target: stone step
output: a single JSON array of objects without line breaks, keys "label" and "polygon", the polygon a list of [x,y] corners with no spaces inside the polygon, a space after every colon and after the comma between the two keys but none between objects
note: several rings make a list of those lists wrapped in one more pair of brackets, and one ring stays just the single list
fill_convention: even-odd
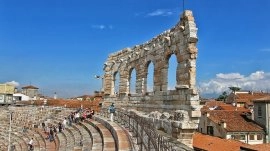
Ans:
[{"label": "stone step", "polygon": [[90,135],[92,143],[92,151],[98,151],[102,150],[102,139],[101,135],[98,131],[98,130],[93,127],[89,122],[90,121],[87,121],[79,123],[87,130]]},{"label": "stone step", "polygon": [[115,141],[110,131],[104,126],[100,123],[96,121],[92,120],[88,122],[94,127],[95,128],[96,128],[101,135],[103,144],[103,150],[110,151],[114,151],[116,150]]},{"label": "stone step", "polygon": [[59,133],[58,132],[57,137],[59,141],[59,151],[66,151],[67,147],[67,139],[65,134],[63,133]]},{"label": "stone step", "polygon": [[101,116],[95,115],[94,119],[103,125],[108,129],[109,129],[113,136],[116,141],[117,149],[117,150],[122,151],[128,151],[132,150],[132,147],[131,142],[128,135],[128,132],[115,122],[108,121],[110,120],[109,119]]}]

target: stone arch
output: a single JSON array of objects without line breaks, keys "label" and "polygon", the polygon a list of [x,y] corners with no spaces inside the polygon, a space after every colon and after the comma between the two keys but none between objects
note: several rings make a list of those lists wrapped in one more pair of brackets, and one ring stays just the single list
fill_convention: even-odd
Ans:
[{"label": "stone arch", "polygon": [[[197,29],[192,12],[187,9],[181,16],[179,21],[175,26],[155,37],[145,43],[130,48],[126,48],[117,52],[110,54],[104,65],[104,89],[104,108],[113,101],[117,107],[126,109],[127,110],[133,109],[143,111],[148,113],[153,111],[166,112],[170,114],[174,112],[184,113],[186,114],[180,114],[173,117],[174,123],[172,124],[166,124],[162,123],[165,131],[170,131],[169,126],[173,126],[173,129],[182,134],[176,136],[185,136],[185,133],[189,135],[195,131],[197,127],[200,115],[200,104],[199,95],[196,88],[196,60],[198,51],[196,46],[198,41],[197,34]],[[153,64],[153,92],[149,93],[146,93],[147,85],[148,67],[151,61]],[[136,94],[129,95],[129,83],[132,69],[136,69]],[[169,61],[172,55],[176,55],[176,73],[175,77],[168,77],[168,73]],[[112,94],[115,78],[117,71],[120,76],[120,82],[119,89],[120,95],[116,96]],[[176,85],[174,90],[167,90],[168,84],[168,78],[176,78]],[[163,128],[161,126],[157,128]]]},{"label": "stone arch", "polygon": [[[136,88],[137,84],[137,73],[136,68],[133,67],[129,69],[128,85],[128,94],[135,94],[137,91],[137,86]],[[134,77],[132,77],[133,70],[135,72],[135,81],[131,80],[134,79]],[[134,86],[133,89],[134,87],[134,91],[133,93],[131,89],[132,87],[133,86]],[[134,85],[133,84],[132,82],[134,82]]]},{"label": "stone arch", "polygon": [[[154,61],[150,60],[149,59],[146,63],[145,68],[145,72],[146,72],[144,84],[145,85],[144,90],[144,92],[153,92],[154,88],[154,83],[155,79],[153,78],[155,78],[154,74],[155,76],[154,67],[155,69]],[[150,68],[149,70],[149,68],[151,64],[153,65],[153,69],[152,70],[153,74],[150,74],[149,73]],[[148,80],[152,80],[151,82]],[[151,86],[151,88],[148,87]],[[152,75],[152,77],[150,76]]]},{"label": "stone arch", "polygon": [[113,96],[117,96],[115,95],[119,94],[119,92],[120,88],[119,90],[120,82],[120,75],[119,71],[115,71],[113,74],[113,80],[110,82],[112,82],[111,85],[112,86],[111,91],[112,89],[111,94]]},{"label": "stone arch", "polygon": [[[165,70],[166,78],[164,78],[168,81],[166,81],[167,85],[167,90],[172,90],[176,89],[171,87],[170,89],[171,84],[170,86],[171,83],[169,82],[175,81],[173,82],[174,86],[177,85],[177,67],[173,69],[172,69],[173,65],[170,63],[174,63],[170,61],[172,60],[170,59],[174,59],[171,57],[175,57],[176,59],[175,65],[178,66],[177,54],[174,52],[170,50],[167,50],[165,57]],[[171,71],[172,72],[175,74],[171,76],[170,75]],[[171,70],[175,70],[173,71]]]},{"label": "stone arch", "polygon": [[[176,25],[170,29],[153,38],[145,43],[130,48],[126,48],[117,52],[110,54],[104,65],[104,101],[119,101],[119,103],[129,100],[134,100],[135,106],[138,108],[145,108],[147,103],[147,110],[151,107],[155,110],[159,108],[170,111],[179,109],[190,110],[196,108],[191,106],[195,105],[194,101],[198,101],[199,98],[196,87],[196,69],[197,47],[196,48],[197,40],[197,29],[192,12],[190,11],[185,11]],[[174,90],[167,90],[168,84],[168,61],[171,55],[175,55],[177,59],[176,85]],[[153,63],[154,68],[153,83],[153,91],[150,95],[146,95],[147,77],[148,68],[147,68],[149,61]],[[113,75],[118,70],[120,74],[120,94],[126,94],[116,97],[111,97],[112,81],[114,81]],[[131,69],[136,69],[136,95],[132,96],[127,95],[129,92],[129,85],[128,83]]]}]

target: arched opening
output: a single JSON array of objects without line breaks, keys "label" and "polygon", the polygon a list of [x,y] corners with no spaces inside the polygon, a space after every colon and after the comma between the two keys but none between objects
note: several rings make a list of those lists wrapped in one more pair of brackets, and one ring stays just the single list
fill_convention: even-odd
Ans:
[{"label": "arched opening", "polygon": [[120,80],[120,76],[119,72],[115,72],[114,74],[113,81],[113,93],[114,95],[118,95],[119,93]]},{"label": "arched opening", "polygon": [[177,59],[175,55],[173,53],[168,59],[168,73],[167,80],[168,78],[167,90],[175,90],[176,82],[177,76],[176,78],[177,72],[176,74],[177,70]]},{"label": "arched opening", "polygon": [[147,70],[147,76],[146,91],[149,92],[153,92],[154,84],[154,66],[153,62],[149,61],[148,63]]},{"label": "arched opening", "polygon": [[137,77],[136,76],[136,72],[135,68],[133,68],[130,70],[129,81],[129,93],[131,94],[135,94],[136,92],[136,83]]}]

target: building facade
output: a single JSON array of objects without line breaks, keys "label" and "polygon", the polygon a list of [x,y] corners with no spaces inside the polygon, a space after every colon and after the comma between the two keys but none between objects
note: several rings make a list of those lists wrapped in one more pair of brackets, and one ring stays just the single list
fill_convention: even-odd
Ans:
[{"label": "building facade", "polygon": [[254,120],[258,123],[265,129],[266,135],[266,143],[269,143],[270,141],[270,135],[269,137],[270,127],[270,96],[265,97],[260,99],[253,100],[254,106]]},{"label": "building facade", "polygon": [[13,85],[5,84],[0,84],[0,104],[10,104],[15,103],[13,99],[13,95],[15,91],[15,87]]},{"label": "building facade", "polygon": [[30,96],[28,97],[32,100],[37,100],[38,96],[38,89],[40,89],[34,86],[30,85],[28,86],[22,87],[22,94],[27,95],[25,96]]},{"label": "building facade", "polygon": [[212,110],[214,111],[210,111],[203,113],[199,124],[198,131],[204,134],[207,134],[213,136],[219,137],[225,139],[231,139],[238,140],[244,143],[251,144],[262,144],[264,141],[264,131],[262,127],[261,127],[253,121],[246,116],[245,112],[239,111],[232,111],[216,110]]}]

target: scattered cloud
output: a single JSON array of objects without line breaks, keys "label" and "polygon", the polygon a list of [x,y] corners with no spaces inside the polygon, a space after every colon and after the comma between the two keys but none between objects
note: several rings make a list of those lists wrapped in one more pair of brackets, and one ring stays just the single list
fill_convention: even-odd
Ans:
[{"label": "scattered cloud", "polygon": [[243,75],[239,73],[228,73],[226,74],[222,73],[216,74],[215,78],[208,81],[199,83],[199,90],[202,95],[207,94],[219,95],[220,94],[225,91],[226,91],[230,90],[227,88],[233,86],[240,87],[242,91],[243,90],[260,91],[269,91],[270,89],[270,85],[267,83],[270,83],[270,73],[267,73],[263,71],[257,71],[247,76]]},{"label": "scattered cloud", "polygon": [[17,87],[20,85],[18,82],[14,81],[9,81],[11,82],[6,82],[6,84],[9,84],[14,86]]},{"label": "scattered cloud", "polygon": [[262,49],[259,51],[266,52],[270,52],[270,48],[264,48],[266,49]]},{"label": "scattered cloud", "polygon": [[169,16],[174,14],[175,13],[171,10],[167,9],[158,9],[154,11],[146,14],[146,16],[150,17],[159,16]]},{"label": "scattered cloud", "polygon": [[99,25],[92,25],[91,28],[96,29],[102,30],[107,29],[113,29],[113,26],[111,25],[107,25],[109,26],[101,24]]}]

